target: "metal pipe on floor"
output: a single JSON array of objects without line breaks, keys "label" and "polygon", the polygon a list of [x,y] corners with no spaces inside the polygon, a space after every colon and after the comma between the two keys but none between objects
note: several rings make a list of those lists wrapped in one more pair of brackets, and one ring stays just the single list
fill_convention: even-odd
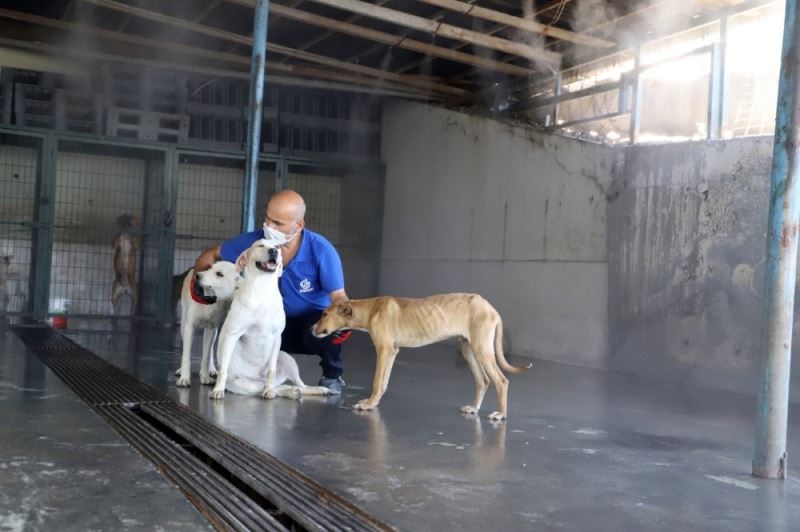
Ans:
[{"label": "metal pipe on floor", "polygon": [[765,280],[762,344],[763,348],[756,425],[756,438],[752,474],[757,477],[786,479],[786,445],[795,282],[796,278],[798,218],[800,214],[800,190],[798,186],[800,148],[798,134],[800,123],[800,35],[796,0],[786,0],[782,54],[772,166]]},{"label": "metal pipe on floor", "polygon": [[258,180],[258,160],[261,131],[262,110],[264,89],[264,76],[266,52],[269,0],[256,0],[255,5],[249,102],[246,153],[246,167],[244,185],[242,223],[242,229],[246,232],[253,231],[255,227],[255,217],[256,199]]}]

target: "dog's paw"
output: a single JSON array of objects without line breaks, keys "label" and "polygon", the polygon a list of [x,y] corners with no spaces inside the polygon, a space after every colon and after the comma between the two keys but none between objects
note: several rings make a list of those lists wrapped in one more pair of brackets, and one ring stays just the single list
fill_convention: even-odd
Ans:
[{"label": "dog's paw", "polygon": [[214,388],[209,394],[209,398],[216,400],[220,400],[224,398],[225,394],[225,392],[224,388]]},{"label": "dog's paw", "polygon": [[474,415],[478,413],[478,411],[474,406],[470,405],[464,405],[466,406],[461,407],[460,411],[465,414]]},{"label": "dog's paw", "polygon": [[374,409],[376,405],[371,403],[370,403],[368,399],[365,399],[360,401],[353,406],[353,409],[363,411],[370,410]]},{"label": "dog's paw", "polygon": [[181,370],[179,367],[175,372],[175,376],[180,376],[181,374]]},{"label": "dog's paw", "polygon": [[287,398],[294,399],[296,400],[301,398],[302,394],[300,388],[298,387],[292,387],[291,389],[287,391],[286,396]]},{"label": "dog's paw", "polygon": [[273,399],[277,396],[277,392],[273,389],[269,389],[265,388],[261,393],[261,397],[264,399]]},{"label": "dog's paw", "polygon": [[179,387],[190,387],[190,379],[187,375],[187,377],[180,376],[176,381],[176,386]]},{"label": "dog's paw", "polygon": [[502,421],[506,419],[506,414],[495,411],[490,414],[489,414],[488,418],[493,421]]},{"label": "dog's paw", "polygon": [[200,378],[200,383],[203,385],[212,385],[216,383],[216,375],[202,375],[201,373]]}]

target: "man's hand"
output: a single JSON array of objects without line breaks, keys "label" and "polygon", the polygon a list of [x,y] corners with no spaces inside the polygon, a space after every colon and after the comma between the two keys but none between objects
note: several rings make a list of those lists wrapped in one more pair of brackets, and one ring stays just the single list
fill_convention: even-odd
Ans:
[{"label": "man's hand", "polygon": [[205,271],[212,267],[214,263],[221,259],[220,254],[220,246],[214,246],[203,251],[203,252],[197,259],[193,268],[196,273]]},{"label": "man's hand", "polygon": [[340,345],[350,337],[352,333],[352,330],[340,330],[335,332],[331,335],[332,337],[332,343],[335,345]]}]

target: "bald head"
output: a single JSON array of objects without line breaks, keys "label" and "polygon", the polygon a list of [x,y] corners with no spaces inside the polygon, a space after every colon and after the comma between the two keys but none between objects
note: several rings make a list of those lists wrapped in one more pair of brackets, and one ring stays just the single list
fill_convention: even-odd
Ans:
[{"label": "bald head", "polygon": [[274,209],[276,214],[281,214],[285,217],[290,218],[294,221],[303,220],[305,215],[306,207],[304,200],[300,194],[293,190],[285,189],[273,195],[270,200],[268,206],[268,212]]},{"label": "bald head", "polygon": [[276,193],[270,198],[265,215],[265,223],[290,237],[303,229],[306,206],[302,196],[295,191],[287,189]]}]

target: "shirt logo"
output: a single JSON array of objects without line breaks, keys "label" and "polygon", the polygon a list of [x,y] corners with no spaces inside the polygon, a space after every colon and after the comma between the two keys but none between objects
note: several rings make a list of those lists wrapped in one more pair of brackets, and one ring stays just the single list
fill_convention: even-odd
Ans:
[{"label": "shirt logo", "polygon": [[307,293],[313,291],[313,289],[311,285],[311,283],[308,279],[304,279],[299,283],[300,293]]}]

